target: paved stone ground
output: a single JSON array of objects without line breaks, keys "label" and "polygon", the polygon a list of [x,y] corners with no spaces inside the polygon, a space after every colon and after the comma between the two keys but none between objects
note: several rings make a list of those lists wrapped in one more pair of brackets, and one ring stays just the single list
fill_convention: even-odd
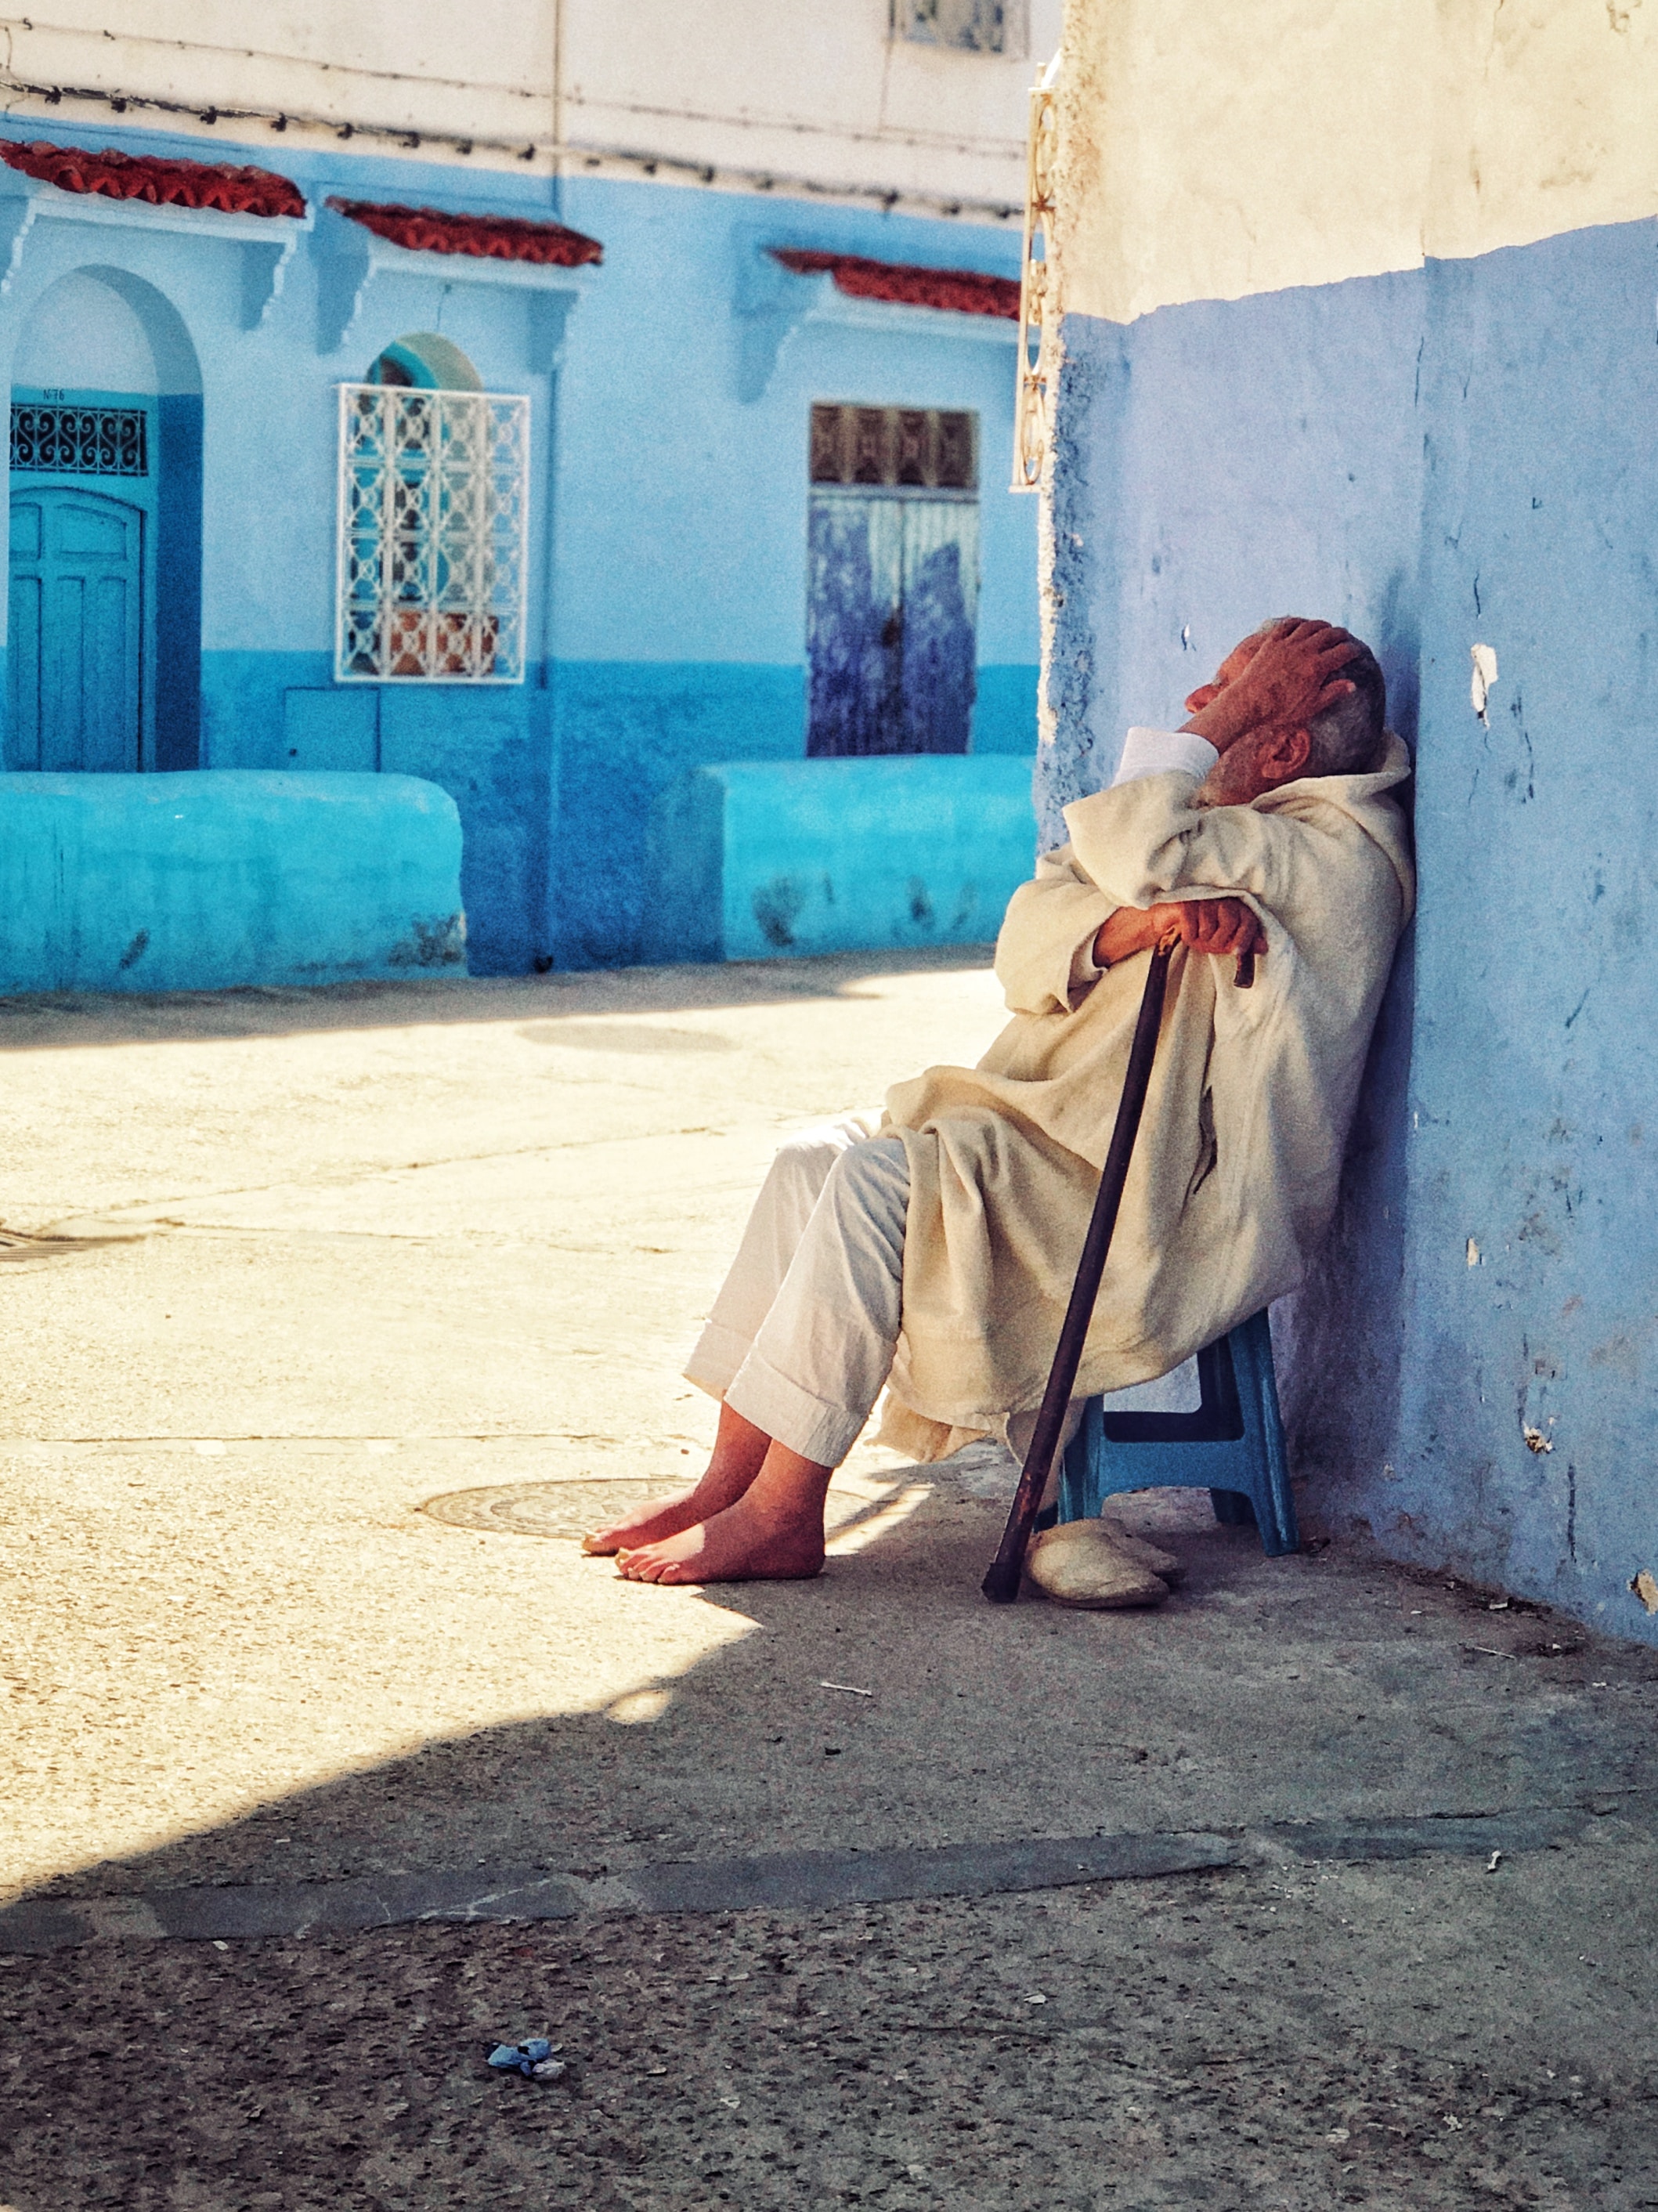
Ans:
[{"label": "paved stone ground", "polygon": [[[1271,1869],[991,1899],[522,1927],[412,1928],[293,1943],[99,1945],[0,1972],[0,2009],[11,2060],[5,2203],[17,2212],[420,2207],[750,2208],[1151,2208],[1433,2212],[1471,2206],[1626,2212],[1658,2203],[1652,2160],[1658,2081],[1649,1986],[1655,1855],[1625,1837],[1500,1865],[1437,1858],[1400,1868]],[[481,2062],[488,2040],[544,2032],[562,2045],[571,2073],[554,2087],[489,2076]]]},{"label": "paved stone ground", "polygon": [[[922,1470],[861,1446],[834,1493],[841,1534],[819,1584],[704,1594],[623,1586],[567,1539],[477,1532],[419,1510],[436,1493],[547,1482],[575,1528],[605,1486],[679,1479],[711,1426],[675,1366],[780,1128],[874,1097],[917,1063],[975,1056],[999,1017],[980,958],[946,956],[370,990],[0,1006],[8,1406],[0,1429],[0,2212],[554,2206],[1276,2207],[1658,2207],[1651,1977],[1658,1801],[1649,1754],[1658,1652],[1333,1546],[1274,1563],[1177,1498],[1138,1510],[1188,1563],[1187,1588],[1150,1617],[987,1609],[975,1594],[1011,1476],[994,1451]],[[562,1919],[354,1927],[362,1897],[495,1894],[505,1870],[562,1887]],[[571,2071],[550,2088],[486,2073],[487,2042],[542,2032],[562,2043]],[[1088,1855],[1062,1887],[1006,1894],[1023,1843]],[[956,1853],[944,1894],[903,1894],[901,1852]],[[1133,1866],[1194,1869],[1095,1882],[1099,1838]],[[215,1942],[167,1939],[185,1892]]]}]

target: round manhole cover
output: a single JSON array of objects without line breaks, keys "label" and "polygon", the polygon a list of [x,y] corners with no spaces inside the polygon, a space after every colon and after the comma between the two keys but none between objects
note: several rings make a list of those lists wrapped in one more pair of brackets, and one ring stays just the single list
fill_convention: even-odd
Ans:
[{"label": "round manhole cover", "polygon": [[443,1522],[468,1529],[530,1536],[577,1540],[615,1520],[621,1514],[654,1498],[660,1498],[670,1486],[636,1480],[611,1480],[529,1482],[465,1489],[426,1500],[419,1510]]}]

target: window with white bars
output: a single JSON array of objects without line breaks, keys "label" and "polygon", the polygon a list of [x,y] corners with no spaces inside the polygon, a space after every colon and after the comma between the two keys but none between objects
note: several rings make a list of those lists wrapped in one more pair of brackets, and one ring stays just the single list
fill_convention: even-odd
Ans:
[{"label": "window with white bars", "polygon": [[519,396],[349,383],[340,386],[336,680],[515,683],[524,680],[529,437],[528,400]]}]

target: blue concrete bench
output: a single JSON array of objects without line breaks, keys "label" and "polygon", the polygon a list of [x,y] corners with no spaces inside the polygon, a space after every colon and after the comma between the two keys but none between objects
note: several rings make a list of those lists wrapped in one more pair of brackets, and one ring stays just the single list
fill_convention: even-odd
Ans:
[{"label": "blue concrete bench", "polygon": [[989,755],[725,763],[703,766],[683,776],[658,799],[647,836],[648,909],[646,958],[662,961],[756,960],[851,951],[989,941],[996,935],[1009,897],[1033,872],[1036,837],[1029,756]]},{"label": "blue concrete bench", "polygon": [[465,923],[459,895],[460,826],[453,800],[434,785],[412,776],[212,770],[143,775],[0,775],[0,993],[207,990],[253,985],[303,985],[465,970]]}]

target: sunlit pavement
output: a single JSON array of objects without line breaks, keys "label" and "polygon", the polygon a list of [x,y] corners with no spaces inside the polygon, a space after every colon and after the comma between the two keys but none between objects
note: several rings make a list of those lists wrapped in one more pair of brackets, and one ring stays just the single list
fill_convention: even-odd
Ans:
[{"label": "sunlit pavement", "polygon": [[[113,2207],[898,2205],[1647,2205],[1652,2196],[1650,1723],[1658,1655],[1332,1547],[1277,1563],[1182,1503],[1139,1509],[1189,1565],[1185,1589],[1153,1615],[988,1609],[976,1594],[1012,1474],[993,1449],[926,1469],[860,1446],[834,1492],[837,1542],[820,1583],[698,1593],[623,1584],[570,1538],[456,1524],[421,1505],[487,1487],[561,1529],[695,1468],[713,1410],[677,1373],[774,1143],[786,1127],[860,1104],[926,1061],[975,1058],[1000,1018],[981,952],[190,1000],[15,1001],[0,1008],[8,1365],[0,1529],[4,1881],[0,2203],[15,2212]],[[553,2087],[489,2075],[488,2040],[543,2033],[564,2044],[569,2071]],[[369,1924],[424,1911],[480,1914],[474,1924]]]}]

